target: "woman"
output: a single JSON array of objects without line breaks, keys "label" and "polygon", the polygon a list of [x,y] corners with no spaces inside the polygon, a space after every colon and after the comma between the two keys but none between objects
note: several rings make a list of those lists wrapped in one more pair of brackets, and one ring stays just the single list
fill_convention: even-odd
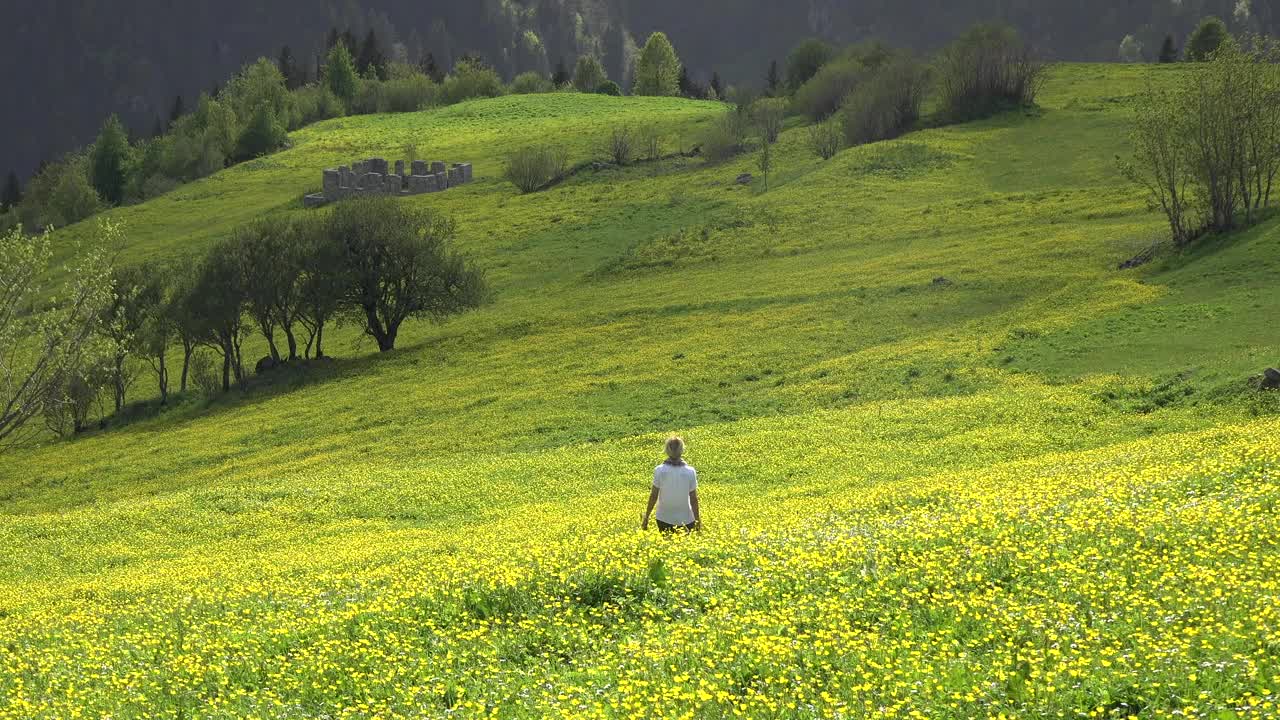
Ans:
[{"label": "woman", "polygon": [[650,518],[656,506],[657,510],[656,517],[659,530],[663,533],[673,533],[679,530],[692,531],[700,528],[700,512],[697,491],[697,474],[695,469],[683,461],[685,445],[681,438],[674,436],[665,442],[666,460],[655,468],[653,482],[647,507],[642,522],[642,530],[647,530]]}]

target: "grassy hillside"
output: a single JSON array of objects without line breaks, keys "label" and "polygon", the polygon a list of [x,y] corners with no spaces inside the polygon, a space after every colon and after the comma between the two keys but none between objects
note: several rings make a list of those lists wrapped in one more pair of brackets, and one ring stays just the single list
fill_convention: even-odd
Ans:
[{"label": "grassy hillside", "polygon": [[[1115,267],[1161,234],[1162,222],[1115,172],[1133,94],[1181,68],[1066,66],[1055,69],[1038,110],[847,150],[825,164],[806,153],[803,127],[783,133],[768,192],[732,183],[754,158],[717,166],[694,160],[583,173],[545,193],[522,196],[498,177],[505,152],[552,137],[586,160],[614,124],[656,121],[686,148],[721,106],[683,101],[566,95],[508,97],[419,114],[337,120],[295,134],[293,149],[116,213],[131,237],[126,259],[188,257],[251,216],[294,211],[324,166],[417,144],[420,156],[476,163],[475,185],[413,200],[457,217],[460,245],[489,272],[495,302],[447,324],[409,326],[396,353],[380,357],[348,327],[328,347],[342,358],[304,383],[181,407],[149,421],[4,457],[0,476],[0,648],[0,718],[91,716],[138,717],[610,717],[839,716],[1268,717],[1278,693],[1276,397],[1248,390],[1244,378],[1280,361],[1272,322],[1280,308],[1280,223],[1266,223],[1196,254],[1121,272]],[[663,433],[684,433],[700,477],[707,532],[669,543],[634,532]]]}]

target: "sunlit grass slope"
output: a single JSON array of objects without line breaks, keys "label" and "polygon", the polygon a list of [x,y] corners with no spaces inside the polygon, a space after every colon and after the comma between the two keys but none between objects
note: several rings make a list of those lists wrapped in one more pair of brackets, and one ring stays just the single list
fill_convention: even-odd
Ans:
[{"label": "sunlit grass slope", "polygon": [[[1280,361],[1273,320],[1280,308],[1280,225],[1270,221],[1199,253],[1121,272],[1115,266],[1160,236],[1161,222],[1115,171],[1134,94],[1182,69],[1069,65],[1055,70],[1037,109],[846,151],[825,164],[807,154],[803,127],[783,133],[768,191],[732,183],[753,158],[716,166],[694,159],[583,173],[545,193],[522,196],[498,177],[505,151],[552,138],[584,161],[615,124],[654,122],[686,150],[721,106],[682,101],[567,95],[508,97],[419,114],[337,120],[295,134],[293,149],[116,213],[131,235],[126,259],[189,257],[248,217],[297,209],[323,166],[417,144],[420,156],[476,163],[475,185],[411,200],[457,217],[460,245],[487,269],[496,296],[488,307],[440,326],[410,326],[397,352],[380,357],[348,327],[329,348],[342,358],[305,384],[182,406],[155,419],[3,458],[0,482],[0,718],[123,717],[872,717],[1273,717],[1280,686],[1277,399],[1248,389],[1244,378]],[[683,432],[700,473],[707,532],[671,543],[633,533],[662,433]]]}]

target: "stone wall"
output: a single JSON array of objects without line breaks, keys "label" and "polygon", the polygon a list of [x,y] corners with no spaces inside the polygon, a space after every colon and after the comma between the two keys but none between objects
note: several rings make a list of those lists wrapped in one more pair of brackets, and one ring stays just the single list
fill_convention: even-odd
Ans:
[{"label": "stone wall", "polygon": [[322,176],[322,192],[303,197],[305,207],[316,207],[356,195],[406,196],[439,192],[473,181],[473,172],[471,163],[455,163],[416,161],[408,162],[396,160],[393,167],[384,158],[371,158],[347,165],[324,170]]}]

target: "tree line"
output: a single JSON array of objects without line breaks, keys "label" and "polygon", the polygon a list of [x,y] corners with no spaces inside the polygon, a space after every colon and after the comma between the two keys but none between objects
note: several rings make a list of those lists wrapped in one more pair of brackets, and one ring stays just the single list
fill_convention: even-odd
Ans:
[{"label": "tree line", "polygon": [[[325,331],[338,323],[358,327],[383,352],[393,350],[405,322],[417,318],[437,321],[483,304],[488,292],[483,273],[451,247],[457,231],[452,220],[429,210],[411,208],[390,198],[358,197],[336,204],[330,212],[266,218],[247,224],[213,246],[190,268],[153,265],[117,266],[109,247],[119,244],[119,228],[103,224],[103,241],[84,254],[71,276],[71,307],[40,307],[50,250],[48,233],[27,239],[18,228],[5,234],[1,243],[0,338],[14,343],[3,350],[7,410],[0,417],[0,442],[36,415],[43,415],[50,430],[64,435],[83,431],[91,414],[108,396],[116,414],[124,409],[129,391],[146,367],[150,369],[161,405],[169,403],[172,371],[177,373],[177,391],[185,393],[194,379],[225,392],[248,378],[244,345],[255,334],[265,342],[268,353],[253,368],[259,372],[326,357]],[[199,364],[202,349],[218,358],[220,369]]]}]

